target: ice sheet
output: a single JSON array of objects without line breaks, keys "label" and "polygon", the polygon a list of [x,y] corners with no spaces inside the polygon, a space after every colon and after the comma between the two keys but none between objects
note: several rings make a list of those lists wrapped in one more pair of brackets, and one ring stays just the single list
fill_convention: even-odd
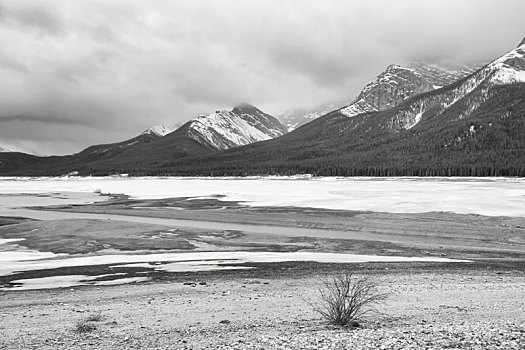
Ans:
[{"label": "ice sheet", "polygon": [[414,213],[434,211],[452,212],[465,214],[470,213],[493,216],[525,216],[525,179],[491,178],[288,178],[277,177],[256,178],[88,178],[0,178],[0,194],[85,192],[124,193],[136,198],[148,199],[174,197],[205,197],[221,195],[220,200],[238,201],[253,206],[290,206],[400,213]]}]

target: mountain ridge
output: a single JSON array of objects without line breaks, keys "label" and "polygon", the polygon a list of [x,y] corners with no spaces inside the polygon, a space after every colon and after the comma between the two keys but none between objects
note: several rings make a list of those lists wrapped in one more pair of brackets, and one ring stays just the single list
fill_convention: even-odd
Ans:
[{"label": "mountain ridge", "polygon": [[39,157],[27,155],[21,156],[0,156],[0,173],[24,169],[20,171],[39,171],[46,172],[45,167],[51,167],[60,173],[68,173],[78,171],[82,173],[89,173],[99,168],[114,168],[116,172],[126,172],[121,165],[127,167],[134,166],[141,170],[145,162],[161,163],[167,160],[173,161],[180,158],[203,155],[222,150],[268,139],[282,135],[286,130],[275,118],[248,104],[243,104],[235,107],[230,111],[217,111],[206,116],[200,116],[189,121],[176,130],[163,126],[155,126],[128,140],[109,144],[93,145],[75,154],[59,157]]},{"label": "mountain ridge", "polygon": [[224,150],[232,147],[236,147],[255,142],[266,140],[283,135],[287,131],[277,119],[248,104],[242,104],[234,107],[231,111],[217,111],[211,114],[197,117],[189,122],[189,131],[188,135],[195,140],[218,150]]},{"label": "mountain ridge", "polygon": [[358,96],[349,101],[345,101],[322,105],[310,110],[303,110],[289,111],[278,116],[284,125],[291,131],[304,124],[334,110],[346,108],[343,112],[350,117],[362,113],[384,110],[395,106],[410,96],[442,87],[451,83],[474,72],[480,65],[472,65],[446,69],[438,65],[427,64],[416,61],[406,67],[396,64],[391,64],[381,73],[363,87]]},{"label": "mountain ridge", "polygon": [[[184,162],[177,164],[177,170],[167,167],[158,170],[180,175],[190,173],[202,175],[265,175],[272,174],[289,175],[301,173],[334,176],[525,176],[525,97],[525,80],[523,74],[525,67],[525,48],[520,47],[505,54],[468,76],[448,86],[409,97],[398,105],[384,111],[366,112],[349,118],[340,109],[327,114],[279,138],[272,140],[231,150],[199,159],[198,166]],[[241,159],[251,159],[247,163]]]},{"label": "mountain ridge", "polygon": [[[199,137],[190,137],[190,132],[207,136],[192,126],[190,121],[175,131],[132,153],[89,163],[78,163],[79,158],[72,157],[62,160],[39,160],[40,164],[32,168],[9,168],[33,174],[59,174],[79,170],[80,174],[104,175],[114,173],[128,173],[134,175],[159,175],[202,176],[287,175],[306,173],[317,175],[342,176],[525,176],[525,47],[521,46],[499,57],[471,74],[456,81],[449,85],[406,97],[392,108],[387,108],[391,97],[399,96],[394,93],[390,96],[369,94],[370,90],[364,90],[365,97],[384,110],[367,111],[350,116],[345,107],[330,112],[282,136],[221,150],[215,137],[201,143]],[[217,111],[209,115],[218,118],[235,117],[243,123],[257,116],[249,107],[235,107],[230,111]],[[10,167],[0,154],[0,166]],[[391,66],[390,71],[402,70],[409,72],[406,68]],[[258,125],[272,131],[261,118]],[[385,86],[391,79],[387,76],[383,76]]]},{"label": "mountain ridge", "polygon": [[518,48],[524,45],[525,45],[525,37],[524,37],[518,46]]}]

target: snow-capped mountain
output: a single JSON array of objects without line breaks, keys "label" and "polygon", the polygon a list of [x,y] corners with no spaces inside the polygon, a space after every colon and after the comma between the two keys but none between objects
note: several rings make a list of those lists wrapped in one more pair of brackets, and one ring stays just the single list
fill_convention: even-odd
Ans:
[{"label": "snow-capped mountain", "polygon": [[394,64],[389,66],[371,82],[366,85],[354,100],[322,105],[310,110],[291,110],[279,115],[279,118],[289,131],[293,130],[302,125],[332,111],[341,109],[341,113],[351,116],[374,111],[382,111],[394,107],[407,98],[423,92],[429,91],[446,86],[476,71],[481,65],[453,67],[443,67],[433,64],[427,64],[420,62],[415,62],[406,67]]},{"label": "snow-capped mountain", "polygon": [[230,111],[220,111],[193,119],[174,131],[169,128],[162,126],[153,127],[133,138],[121,142],[91,146],[74,155],[61,157],[25,157],[21,159],[17,159],[0,156],[1,168],[10,171],[21,169],[28,172],[43,174],[66,174],[72,171],[77,171],[81,174],[138,173],[171,164],[178,159],[203,156],[215,152],[277,137],[286,133],[285,127],[275,118],[250,105],[244,104],[235,107]]},{"label": "snow-capped mountain", "polygon": [[95,160],[101,158],[108,159],[118,157],[136,158],[138,154],[145,154],[150,153],[153,158],[158,154],[163,154],[163,148],[172,150],[170,157],[176,157],[202,154],[211,151],[221,150],[244,145],[259,141],[267,140],[281,135],[286,132],[283,126],[273,117],[250,105],[240,105],[229,111],[217,111],[209,115],[198,117],[188,122],[180,128],[175,130],[163,125],[151,127],[132,139],[116,143],[91,146],[77,154],[87,160]]},{"label": "snow-capped mountain", "polygon": [[413,63],[407,68],[397,65],[391,65],[373,81],[366,85],[354,102],[348,106],[340,110],[341,113],[349,117],[364,113],[378,111],[383,111],[396,106],[403,101],[410,97],[415,95],[447,86],[475,71],[478,67],[467,68],[460,70],[447,70],[441,67],[434,65],[428,65],[421,63]]},{"label": "snow-capped mountain", "polygon": [[[345,107],[331,112],[289,133],[275,119],[248,105],[239,106],[229,111],[221,111],[193,119],[167,136],[141,135],[140,143],[130,140],[112,146],[111,151],[94,154],[44,158],[10,153],[0,153],[0,173],[12,175],[56,175],[78,170],[81,175],[94,174],[128,173],[133,175],[234,176],[256,174],[293,174],[306,173],[319,175],[352,176],[525,176],[525,41],[518,47],[471,74],[441,88],[445,78],[432,73],[433,66],[425,73],[415,68],[391,66],[363,90],[354,106],[365,112],[353,114]],[[259,137],[268,141],[255,143],[245,147],[234,147],[242,142],[257,141]]]},{"label": "snow-capped mountain", "polygon": [[152,134],[157,136],[162,137],[176,130],[172,128],[162,124],[159,125],[156,125],[148,129],[141,133],[141,135],[148,135]]},{"label": "snow-capped mountain", "polygon": [[13,152],[11,150],[1,147],[0,148],[0,152],[6,153],[9,152]]},{"label": "snow-capped mountain", "polygon": [[396,130],[403,129],[411,129],[425,118],[430,118],[443,113],[452,108],[456,108],[455,119],[459,120],[467,118],[491,97],[492,90],[496,87],[521,83],[525,83],[525,41],[517,48],[500,57],[468,77],[455,83],[440,93],[426,95],[412,101],[391,116],[389,128]]},{"label": "snow-capped mountain", "polygon": [[287,132],[284,126],[275,118],[250,105],[244,104],[235,107],[230,111],[217,111],[211,114],[197,117],[189,122],[187,134],[191,138],[198,142],[206,145],[213,149],[220,150],[236,147],[281,136]]},{"label": "snow-capped mountain", "polygon": [[[182,159],[171,168],[171,174],[185,174],[189,172],[200,175],[277,174],[285,175],[305,173],[320,175],[351,176],[525,176],[525,58],[525,41],[520,46],[473,73],[451,84],[439,89],[427,86],[430,90],[403,100],[394,108],[358,114],[350,117],[341,110],[334,111],[276,139],[200,158],[198,163]],[[366,89],[365,94],[378,108],[387,104],[390,99],[367,93],[373,89]],[[384,85],[393,80],[384,77]],[[428,85],[437,85],[436,81],[427,81]],[[405,88],[412,87],[408,79]],[[395,72],[402,68],[390,67]]]}]

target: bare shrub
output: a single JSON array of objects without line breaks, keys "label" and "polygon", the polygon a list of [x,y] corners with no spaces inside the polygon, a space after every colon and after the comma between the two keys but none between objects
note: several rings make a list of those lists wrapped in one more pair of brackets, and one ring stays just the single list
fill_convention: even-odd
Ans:
[{"label": "bare shrub", "polygon": [[81,319],[83,320],[80,320],[76,323],[74,331],[77,333],[88,333],[93,331],[96,330],[96,325],[90,322],[85,319]]},{"label": "bare shrub", "polygon": [[325,319],[332,324],[340,326],[354,326],[365,317],[379,312],[378,307],[385,302],[390,293],[381,292],[376,281],[368,275],[358,274],[352,271],[347,271],[335,274],[323,281],[322,285],[318,288],[318,299],[306,301],[313,307],[314,311],[318,313]]}]

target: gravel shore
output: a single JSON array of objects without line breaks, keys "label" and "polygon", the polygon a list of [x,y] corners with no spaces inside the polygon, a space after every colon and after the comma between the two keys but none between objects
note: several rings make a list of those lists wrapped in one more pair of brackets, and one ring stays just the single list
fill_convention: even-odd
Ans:
[{"label": "gravel shore", "polygon": [[[37,291],[5,292],[0,295],[0,348],[7,349],[371,349],[525,349],[525,274],[520,270],[479,269],[426,271],[396,269],[392,264],[393,268],[376,274],[382,289],[391,293],[382,314],[363,322],[360,328],[344,329],[331,326],[318,317],[303,300],[315,296],[319,280],[329,272],[314,270],[294,276],[290,274],[269,276],[264,273],[251,277],[234,272],[229,275],[200,274],[181,276],[180,280],[162,281],[141,284],[104,287],[87,287]],[[94,321],[87,321],[96,329],[83,333],[77,332],[78,322],[98,315]]]}]

